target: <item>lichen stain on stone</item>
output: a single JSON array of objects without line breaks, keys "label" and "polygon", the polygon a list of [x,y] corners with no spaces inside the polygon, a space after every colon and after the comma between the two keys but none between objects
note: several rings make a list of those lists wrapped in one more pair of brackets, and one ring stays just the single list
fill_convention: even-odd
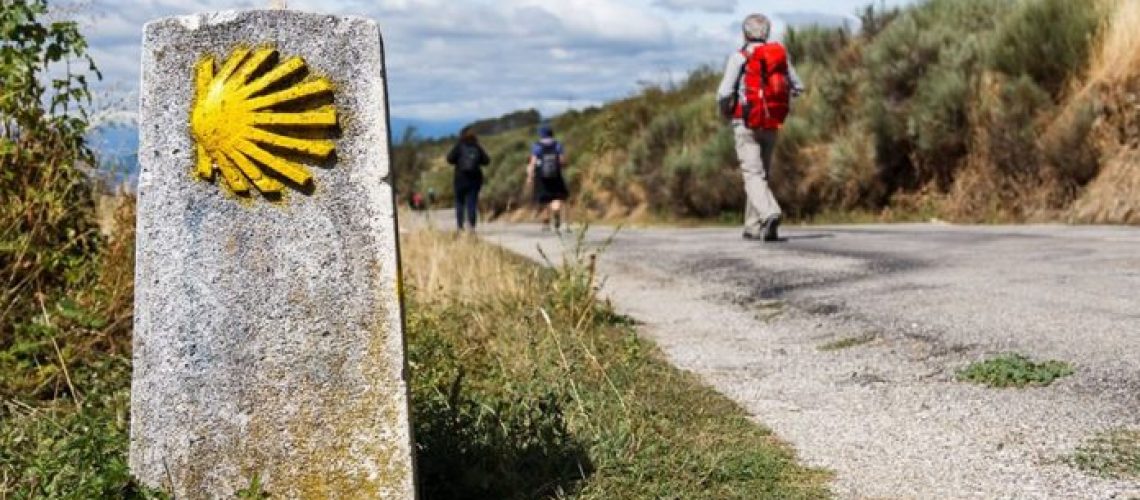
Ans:
[{"label": "lichen stain on stone", "polygon": [[216,171],[220,172],[225,185],[233,193],[246,196],[250,191],[250,184],[270,199],[275,199],[284,191],[283,179],[304,191],[313,191],[313,176],[304,166],[285,157],[283,151],[323,160],[330,158],[336,147],[331,139],[313,137],[314,133],[334,129],[337,125],[337,113],[334,104],[322,103],[302,109],[296,107],[333,94],[335,88],[325,77],[307,77],[298,82],[290,80],[308,72],[304,59],[295,56],[276,64],[277,51],[268,47],[253,49],[240,46],[233,50],[220,69],[216,68],[214,57],[206,54],[195,67],[195,96],[190,115],[190,129],[195,140],[196,164],[194,171],[198,178],[212,182]]},{"label": "lichen stain on stone", "polygon": [[[407,402],[399,387],[386,379],[395,360],[388,359],[387,346],[391,329],[388,324],[387,301],[376,301],[370,325],[337,324],[335,328],[343,333],[352,330],[369,337],[362,343],[367,348],[354,356],[347,352],[322,366],[337,375],[335,384],[318,384],[316,379],[302,378],[298,382],[313,385],[311,394],[306,397],[283,386],[272,392],[259,394],[242,443],[230,443],[220,449],[245,450],[239,457],[229,457],[247,478],[257,475],[273,498],[387,498],[411,482],[410,473],[398,454],[409,452],[397,440],[408,439],[404,432],[391,432],[404,427],[399,419],[407,418],[398,406]],[[208,453],[191,461],[194,466],[192,484],[200,484],[211,475],[199,467],[216,467],[221,457]],[[264,378],[277,378],[281,373],[263,373]]]}]

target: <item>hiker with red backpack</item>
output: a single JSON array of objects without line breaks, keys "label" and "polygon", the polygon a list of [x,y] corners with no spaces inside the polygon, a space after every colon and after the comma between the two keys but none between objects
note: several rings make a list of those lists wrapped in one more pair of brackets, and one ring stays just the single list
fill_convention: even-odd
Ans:
[{"label": "hiker with red backpack", "polygon": [[778,241],[778,229],[782,214],[781,209],[768,183],[778,132],[789,113],[791,98],[803,93],[803,87],[795,72],[785,48],[778,42],[770,42],[771,22],[765,15],[753,14],[744,19],[742,27],[745,44],[740,50],[730,55],[718,92],[718,105],[723,116],[732,121],[737,155],[741,165],[747,200],[743,238],[751,240]]},{"label": "hiker with red backpack", "polygon": [[463,232],[465,220],[469,230],[474,231],[478,216],[478,198],[483,182],[483,176],[482,167],[490,164],[490,157],[478,142],[477,136],[471,127],[466,127],[461,131],[459,141],[452,149],[447,156],[447,161],[455,167],[454,178],[455,207],[458,230]]},{"label": "hiker with red backpack", "polygon": [[550,125],[542,125],[539,129],[540,140],[533,145],[527,169],[527,184],[532,187],[536,201],[542,214],[543,230],[549,229],[552,221],[554,232],[560,231],[562,205],[568,197],[568,189],[562,172],[568,160],[563,145],[554,138],[554,133]]}]

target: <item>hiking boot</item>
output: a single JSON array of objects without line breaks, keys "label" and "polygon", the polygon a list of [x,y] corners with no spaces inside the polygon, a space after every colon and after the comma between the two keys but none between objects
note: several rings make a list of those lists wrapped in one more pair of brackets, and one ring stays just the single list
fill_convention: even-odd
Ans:
[{"label": "hiking boot", "polygon": [[753,241],[762,240],[762,237],[760,236],[755,235],[747,231],[743,231],[742,238],[745,240]]},{"label": "hiking boot", "polygon": [[763,226],[763,241],[768,242],[772,242],[779,241],[778,231],[778,227],[780,223],[780,216],[772,216],[765,220]]}]

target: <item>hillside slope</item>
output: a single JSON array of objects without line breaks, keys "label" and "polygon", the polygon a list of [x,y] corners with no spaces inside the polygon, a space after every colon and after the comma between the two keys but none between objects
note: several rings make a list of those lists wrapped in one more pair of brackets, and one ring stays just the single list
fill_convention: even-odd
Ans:
[{"label": "hillside slope", "polygon": [[[809,90],[784,128],[773,173],[773,187],[790,217],[802,218],[851,213],[871,214],[883,219],[939,217],[959,221],[1042,221],[1140,223],[1140,173],[1137,168],[1140,133],[1140,38],[1132,28],[1140,19],[1140,3],[1123,0],[1068,2],[1064,0],[930,0],[900,11],[864,10],[860,35],[818,28],[789,33],[785,41]],[[701,68],[676,88],[645,88],[636,95],[598,108],[566,113],[551,121],[572,155],[569,175],[576,209],[592,218],[715,218],[741,211],[743,198],[730,130],[717,116],[713,104],[719,69]],[[485,207],[497,215],[526,205],[524,166],[534,127],[526,127],[482,138],[494,160],[483,195]],[[444,142],[404,144],[397,156],[402,185],[408,190],[432,188],[446,198],[450,192],[450,168],[441,161],[449,144]],[[401,154],[416,161],[400,163]]]}]

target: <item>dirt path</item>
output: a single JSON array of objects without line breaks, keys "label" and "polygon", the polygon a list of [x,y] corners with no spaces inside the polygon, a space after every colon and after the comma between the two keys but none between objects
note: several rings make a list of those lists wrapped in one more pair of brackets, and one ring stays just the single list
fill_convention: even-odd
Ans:
[{"label": "dirt path", "polygon": [[[645,323],[642,331],[656,340],[675,364],[700,375],[794,445],[806,462],[836,471],[835,492],[845,498],[1140,498],[1140,483],[1113,481],[1087,475],[1062,462],[1080,443],[1101,431],[1140,424],[1140,230],[1109,228],[1027,227],[970,227],[909,225],[789,229],[787,242],[771,245],[743,241],[732,229],[621,230],[599,262],[607,292],[619,309]],[[1004,351],[1073,362],[1078,373],[1046,388],[996,390],[955,382],[954,371],[971,362]],[[483,238],[537,259],[537,245],[553,256],[569,245],[531,225],[492,226],[482,229]],[[854,337],[868,342],[834,351],[819,350],[823,344]],[[599,246],[609,231],[594,228],[586,242]]]}]

